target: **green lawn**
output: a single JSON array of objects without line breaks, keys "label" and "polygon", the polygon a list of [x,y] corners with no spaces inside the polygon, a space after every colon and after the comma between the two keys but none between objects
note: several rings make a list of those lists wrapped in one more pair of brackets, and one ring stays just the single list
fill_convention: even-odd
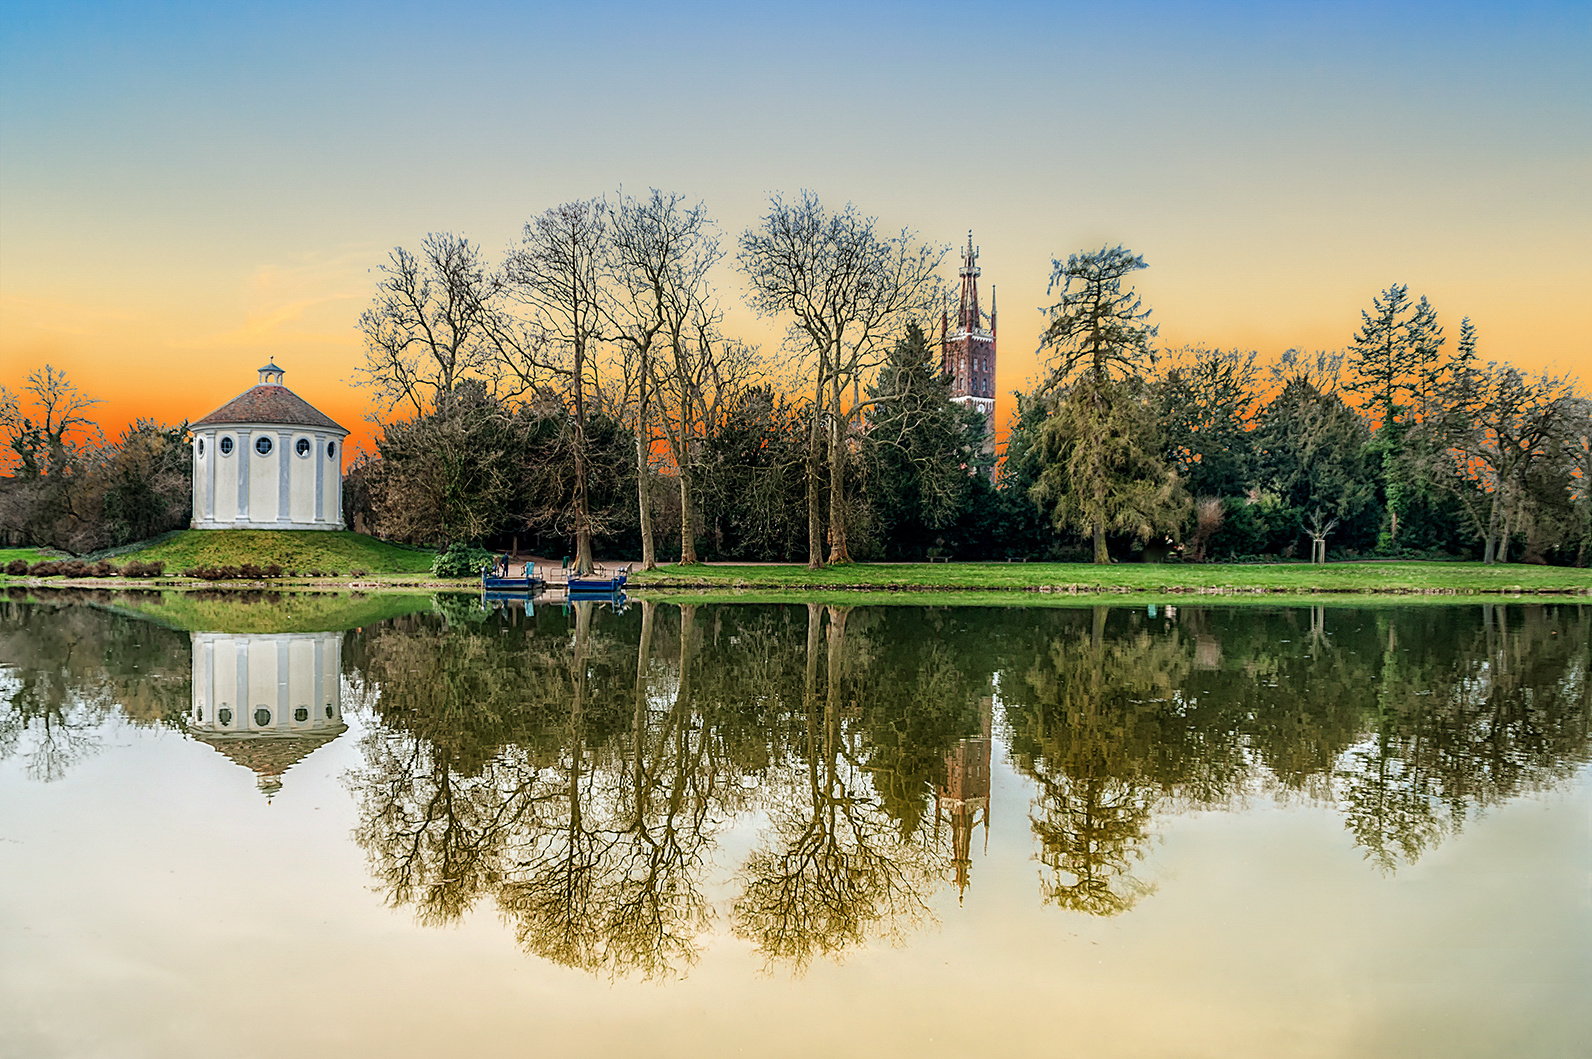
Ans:
[{"label": "green lawn", "polygon": [[7,549],[0,549],[0,567],[16,559],[21,559],[31,564],[53,558],[59,558],[59,555],[52,555],[38,549],[30,548],[11,548]]},{"label": "green lawn", "polygon": [[131,560],[162,561],[169,576],[195,566],[235,566],[250,562],[263,567],[273,564],[305,574],[316,571],[346,575],[358,569],[373,574],[429,574],[433,552],[395,546],[366,535],[345,531],[187,530],[145,548],[129,552],[112,560],[119,565]]},{"label": "green lawn", "polygon": [[1586,592],[1592,589],[1592,570],[1510,564],[1490,566],[1472,563],[1392,562],[1351,562],[1315,566],[1308,564],[1203,565],[1189,564],[1117,564],[1109,565],[1045,563],[853,564],[810,571],[801,565],[665,567],[631,576],[635,588],[776,590],[780,589],[903,590],[1035,590],[1055,592],[1139,592],[1143,593],[1245,591],[1316,593],[1419,592]]}]

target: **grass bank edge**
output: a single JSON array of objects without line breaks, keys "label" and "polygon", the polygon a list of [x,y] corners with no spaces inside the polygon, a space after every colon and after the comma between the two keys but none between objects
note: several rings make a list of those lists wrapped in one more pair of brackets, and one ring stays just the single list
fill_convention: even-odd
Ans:
[{"label": "grass bank edge", "polygon": [[1090,564],[852,564],[812,571],[798,565],[665,567],[632,575],[632,587],[638,590],[779,590],[802,589],[900,593],[990,591],[1059,594],[1140,592],[1161,595],[1254,593],[1341,594],[1581,594],[1592,592],[1592,570],[1557,567],[1404,561],[1326,564],[1180,565],[1126,564],[1103,567]]}]

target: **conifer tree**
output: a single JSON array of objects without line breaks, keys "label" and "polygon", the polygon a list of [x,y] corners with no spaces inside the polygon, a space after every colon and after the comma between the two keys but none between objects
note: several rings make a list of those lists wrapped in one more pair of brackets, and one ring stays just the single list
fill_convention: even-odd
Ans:
[{"label": "conifer tree", "polygon": [[1142,258],[1118,246],[1054,261],[1049,291],[1060,289],[1060,299],[1048,309],[1050,321],[1041,339],[1041,352],[1051,353],[1051,375],[1039,391],[1049,413],[1041,433],[1041,472],[1029,495],[1047,511],[1057,529],[1072,528],[1091,536],[1095,563],[1109,563],[1106,531],[1131,532],[1142,538],[1177,528],[1187,506],[1177,479],[1162,457],[1159,432],[1145,401],[1140,375],[1153,359],[1151,343],[1157,332],[1137,293],[1123,282],[1130,273],[1147,267]]}]

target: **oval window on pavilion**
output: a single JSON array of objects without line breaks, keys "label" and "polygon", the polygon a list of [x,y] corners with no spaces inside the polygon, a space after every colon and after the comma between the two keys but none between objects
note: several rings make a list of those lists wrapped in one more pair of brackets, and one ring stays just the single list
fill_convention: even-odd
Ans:
[{"label": "oval window on pavilion", "polygon": [[225,436],[220,439],[219,445],[220,451],[223,456],[228,456],[233,452],[234,444],[233,439],[229,436]]},{"label": "oval window on pavilion", "polygon": [[296,441],[295,450],[299,457],[304,458],[309,456],[312,449],[311,442],[305,438],[301,438]]},{"label": "oval window on pavilion", "polygon": [[263,706],[256,709],[253,716],[256,726],[263,727],[269,725],[271,720],[271,711]]},{"label": "oval window on pavilion", "polygon": [[264,456],[269,455],[274,447],[270,437],[262,435],[256,440],[254,445],[255,449],[259,455]]}]

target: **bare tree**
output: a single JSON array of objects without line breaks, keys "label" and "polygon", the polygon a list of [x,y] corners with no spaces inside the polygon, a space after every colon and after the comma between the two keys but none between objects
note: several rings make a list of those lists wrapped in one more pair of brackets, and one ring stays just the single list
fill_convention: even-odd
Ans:
[{"label": "bare tree", "polygon": [[566,203],[552,208],[525,225],[521,243],[509,253],[505,273],[509,292],[529,310],[530,320],[522,323],[499,318],[493,335],[501,366],[523,390],[536,390],[551,383],[567,400],[569,409],[565,433],[573,464],[571,511],[576,543],[576,569],[583,575],[593,571],[592,522],[588,490],[589,475],[586,433],[589,397],[603,401],[597,345],[602,341],[605,317],[602,277],[609,236],[606,206],[598,199]]},{"label": "bare tree", "polygon": [[1312,564],[1325,564],[1327,551],[1326,538],[1336,529],[1339,520],[1335,518],[1328,518],[1321,509],[1317,507],[1305,525],[1306,532],[1312,537]]},{"label": "bare tree", "polygon": [[48,364],[29,373],[23,391],[32,395],[33,416],[25,414],[19,397],[0,386],[0,427],[15,458],[17,476],[29,479],[66,472],[83,443],[98,440],[98,429],[93,420],[82,414],[102,400],[84,394],[60,371]]},{"label": "bare tree", "polygon": [[1567,432],[1574,408],[1573,392],[1565,380],[1546,376],[1534,379],[1507,365],[1492,364],[1483,370],[1466,365],[1449,385],[1446,436],[1456,482],[1476,488],[1486,497],[1485,518],[1472,511],[1484,538],[1484,563],[1506,561],[1514,520],[1519,518],[1527,501],[1527,480],[1533,466],[1569,442]]},{"label": "bare tree", "polygon": [[[625,378],[637,434],[637,467],[644,568],[656,566],[648,486],[653,413],[660,414],[678,467],[682,515],[681,563],[696,563],[692,510],[694,449],[701,412],[697,382],[706,358],[704,344],[692,341],[704,322],[718,318],[710,306],[707,272],[722,256],[714,226],[701,203],[688,207],[681,196],[653,190],[644,202],[621,195],[610,211],[614,337],[624,350]],[[655,397],[665,407],[652,408]]]},{"label": "bare tree", "polygon": [[703,446],[756,372],[756,350],[737,340],[726,337],[719,331],[720,313],[714,304],[697,301],[679,307],[683,318],[672,324],[666,358],[657,365],[656,388],[660,398],[660,418],[675,458],[681,491],[682,564],[698,562],[694,544],[698,524],[694,513],[697,474]]},{"label": "bare tree", "polygon": [[[808,455],[808,508],[809,568],[822,567],[820,498],[823,428],[828,425],[830,505],[829,563],[849,562],[846,521],[845,476],[848,425],[864,404],[856,397],[865,373],[874,369],[908,324],[930,313],[941,297],[937,270],[947,248],[925,245],[908,229],[891,238],[878,235],[875,218],[863,216],[851,205],[830,214],[812,193],[803,191],[793,204],[775,194],[760,225],[741,234],[737,263],[751,283],[750,303],[760,315],[790,317],[790,344],[797,353],[802,374],[814,393]],[[853,392],[851,407],[842,408],[848,386]]]},{"label": "bare tree", "polygon": [[466,239],[449,233],[432,233],[425,238],[419,256],[397,246],[389,256],[374,305],[361,315],[359,325],[365,336],[366,362],[356,373],[359,383],[374,388],[389,409],[402,403],[419,416],[433,407],[438,396],[450,393],[461,380],[471,377],[491,378],[496,363],[490,335],[495,302],[502,289],[503,278],[483,262],[479,248]]}]

